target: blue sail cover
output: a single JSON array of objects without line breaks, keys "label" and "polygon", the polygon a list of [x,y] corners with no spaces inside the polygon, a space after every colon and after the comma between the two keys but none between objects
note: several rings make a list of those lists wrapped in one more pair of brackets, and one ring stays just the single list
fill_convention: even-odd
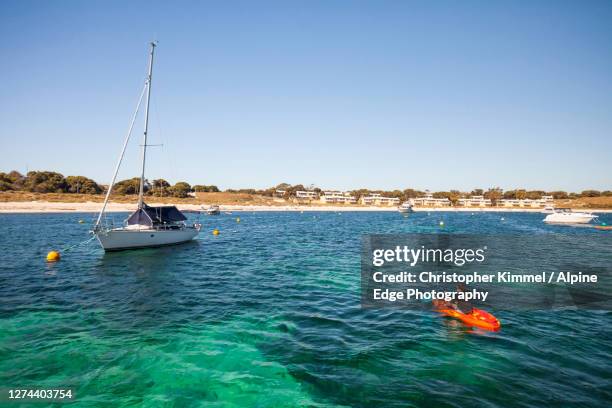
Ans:
[{"label": "blue sail cover", "polygon": [[187,219],[175,206],[152,207],[144,204],[142,209],[139,209],[130,216],[127,221],[128,225],[145,225],[152,226],[162,224],[166,224],[184,221]]}]

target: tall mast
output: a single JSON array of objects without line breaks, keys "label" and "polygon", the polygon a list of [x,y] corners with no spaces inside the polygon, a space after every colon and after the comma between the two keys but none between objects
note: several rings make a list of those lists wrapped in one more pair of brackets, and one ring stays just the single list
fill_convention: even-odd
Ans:
[{"label": "tall mast", "polygon": [[145,111],[145,118],[143,138],[142,153],[142,171],[140,180],[140,184],[138,204],[139,209],[143,208],[144,201],[143,200],[144,191],[145,171],[146,153],[147,143],[147,139],[149,116],[150,97],[151,93],[152,75],[154,52],[156,46],[156,42],[151,42],[149,65],[148,71],[147,84],[147,99]]},{"label": "tall mast", "polygon": [[105,199],[101,210],[99,214],[96,222],[94,226],[94,232],[97,232],[99,230],[101,221],[108,203],[110,196],[118,174],[119,169],[125,153],[137,116],[139,112],[142,101],[145,94],[146,88],[146,83],[142,90],[135,111],[131,120],[129,128],[118,160],[111,180],[110,184],[106,193]]}]

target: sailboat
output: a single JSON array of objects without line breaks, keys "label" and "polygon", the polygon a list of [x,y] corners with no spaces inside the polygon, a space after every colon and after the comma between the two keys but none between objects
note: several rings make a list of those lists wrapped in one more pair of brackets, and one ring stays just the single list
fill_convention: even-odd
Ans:
[{"label": "sailboat", "polygon": [[[145,168],[147,148],[147,140],[154,54],[157,43],[151,41],[149,57],[148,74],[135,111],[133,116],[110,184],[108,188],[102,208],[92,231],[105,251],[110,251],[162,246],[183,243],[191,240],[197,236],[201,228],[201,224],[195,223],[190,225],[186,223],[187,219],[183,213],[174,206],[162,206],[156,207],[147,205],[144,201],[145,179]],[[139,111],[146,93],[146,100],[142,152],[142,170],[140,180],[138,200],[138,208],[124,222],[123,226],[117,228],[104,226],[102,223],[107,205]]]}]

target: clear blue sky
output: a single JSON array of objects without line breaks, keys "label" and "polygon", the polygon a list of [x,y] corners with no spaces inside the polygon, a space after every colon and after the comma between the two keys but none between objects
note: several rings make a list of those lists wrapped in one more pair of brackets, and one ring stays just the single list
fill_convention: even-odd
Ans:
[{"label": "clear blue sky", "polygon": [[[267,187],[282,182],[312,184],[327,188],[413,188],[439,190],[498,186],[553,190],[612,189],[612,1],[421,2],[405,1],[223,1],[211,2],[5,1],[0,2],[0,171],[55,170],[67,175],[83,175],[108,183],[145,74],[148,40],[159,39],[154,77],[150,143],[164,143],[163,148],[152,148],[147,177],[216,185],[222,188]],[[138,176],[138,143],[134,140],[120,178]]]}]

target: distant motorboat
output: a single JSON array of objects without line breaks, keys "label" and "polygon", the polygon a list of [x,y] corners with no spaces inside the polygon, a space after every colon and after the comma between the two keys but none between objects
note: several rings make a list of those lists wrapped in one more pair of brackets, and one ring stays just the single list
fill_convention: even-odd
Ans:
[{"label": "distant motorboat", "polygon": [[[103,206],[92,231],[105,251],[120,250],[171,245],[189,241],[198,235],[202,224],[187,224],[185,215],[174,206],[164,206],[156,207],[148,206],[144,201],[145,179],[145,167],[147,147],[147,142],[153,61],[156,43],[151,43],[148,73],[136,110],[134,114],[111,182],[106,195]],[[146,97],[145,122],[143,135],[141,173],[137,210],[124,221],[124,226],[118,228],[103,226],[102,222],[109,199],[127,146],[132,132],[133,127],[145,93]]]},{"label": "distant motorboat", "polygon": [[555,210],[554,206],[548,205],[549,206],[545,206],[541,212],[541,213],[550,214],[554,213],[555,211]]},{"label": "distant motorboat", "polygon": [[403,214],[411,213],[414,212],[412,203],[408,201],[403,202],[398,208],[398,211]]},{"label": "distant motorboat", "polygon": [[220,207],[217,205],[211,205],[205,210],[208,215],[219,215],[220,213]]},{"label": "distant motorboat", "polygon": [[559,208],[554,210],[554,212],[546,216],[544,220],[542,220],[546,223],[573,224],[584,224],[588,223],[598,217],[590,213],[584,212],[574,212],[568,208]]}]

